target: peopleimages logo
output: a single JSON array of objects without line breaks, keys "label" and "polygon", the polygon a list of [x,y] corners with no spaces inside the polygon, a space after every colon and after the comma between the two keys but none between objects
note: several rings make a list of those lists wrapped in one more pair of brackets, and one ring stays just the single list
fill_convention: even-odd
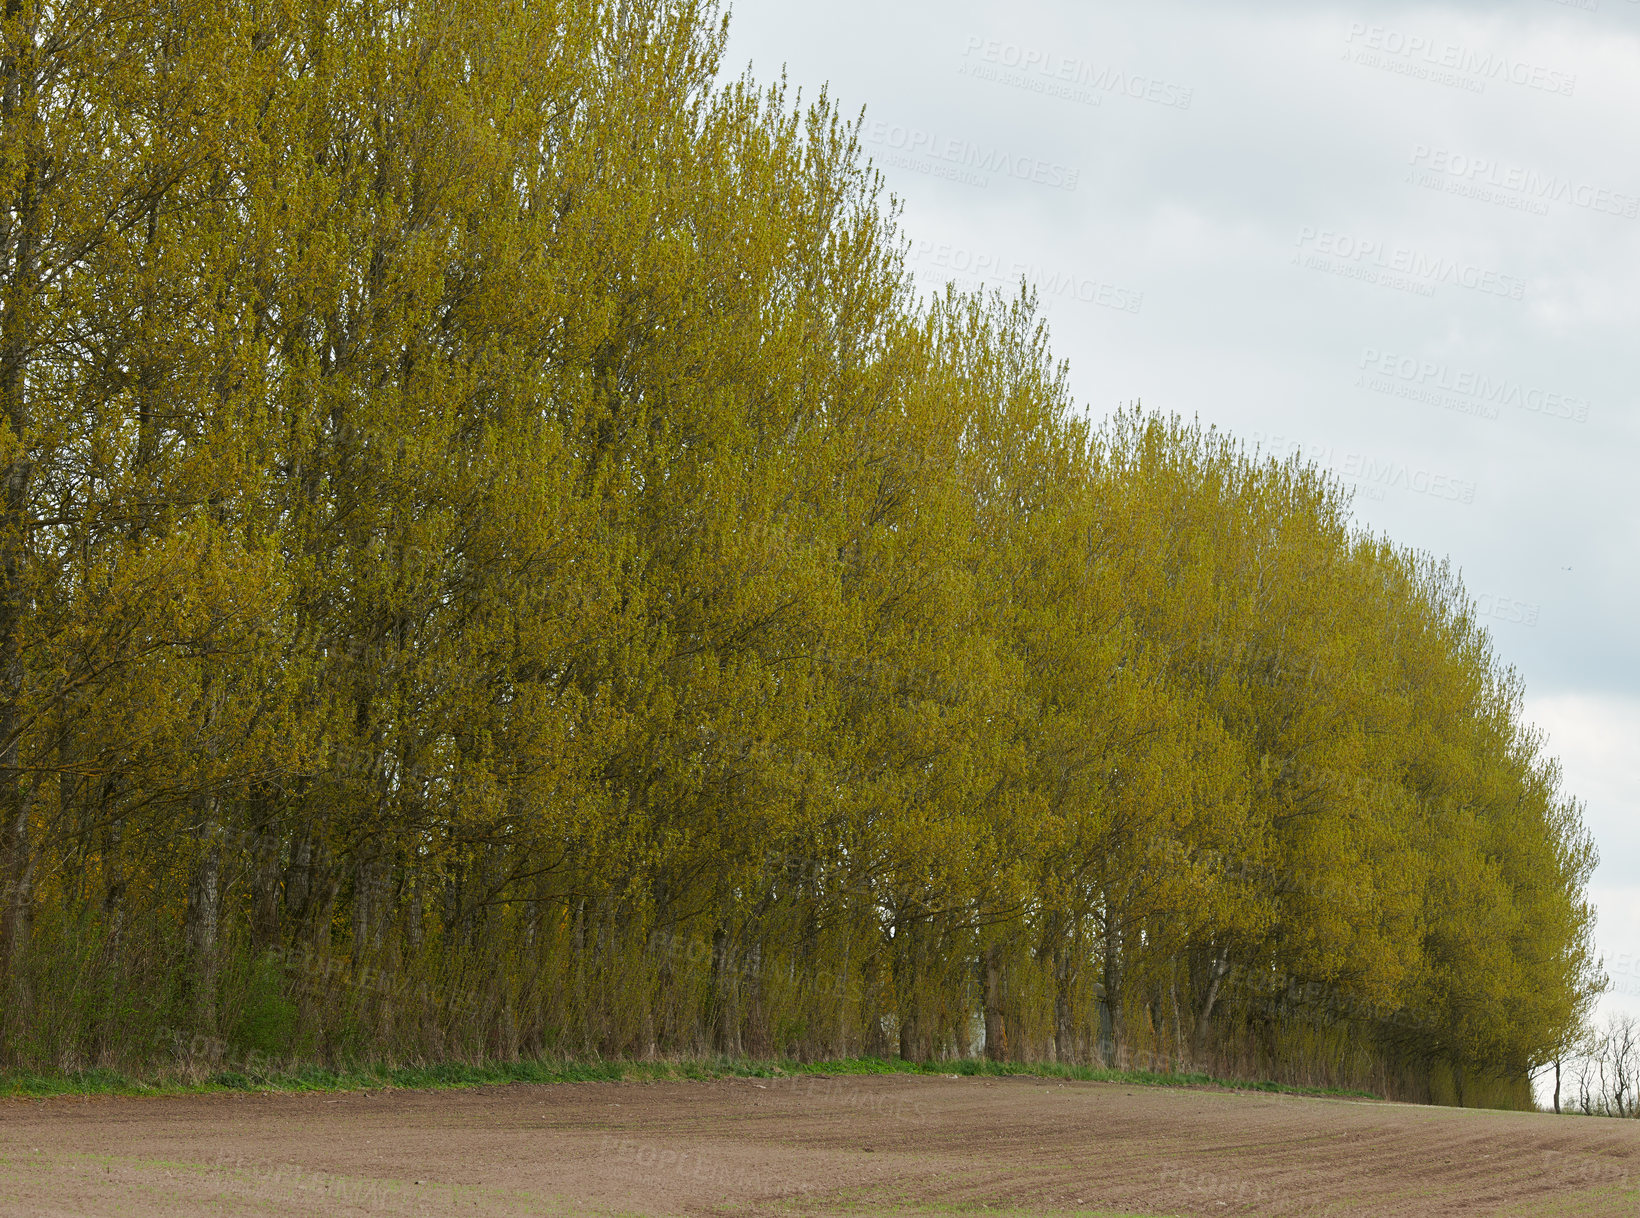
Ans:
[{"label": "peopleimages logo", "polygon": [[[962,71],[982,79],[992,79],[1090,105],[1098,105],[1104,95],[1117,95],[1176,109],[1189,109],[1193,95],[1193,89],[1139,73],[1128,72],[1043,48],[972,36],[967,40]],[[1025,80],[1012,82],[994,69],[1018,73]],[[991,65],[992,72],[985,72],[981,65]]]},{"label": "peopleimages logo", "polygon": [[1489,618],[1534,628],[1538,623],[1541,612],[1541,605],[1533,602],[1527,602],[1505,595],[1487,592],[1476,597],[1475,610],[1477,617]]},{"label": "peopleimages logo", "polygon": [[1472,504],[1476,490],[1476,483],[1447,474],[1408,466],[1392,459],[1384,460],[1366,454],[1346,453],[1342,460],[1331,464],[1334,471],[1346,478],[1377,486],[1431,496],[1465,504]]},{"label": "peopleimages logo", "polygon": [[1400,279],[1426,287],[1433,285],[1456,286],[1518,301],[1525,297],[1525,280],[1444,256],[1434,256],[1407,248],[1306,226],[1295,243],[1308,254],[1294,256],[1294,262],[1305,267],[1337,273],[1360,272],[1351,276],[1379,282],[1379,276],[1393,287]]},{"label": "peopleimages logo", "polygon": [[1384,501],[1386,489],[1404,491],[1468,505],[1473,503],[1477,488],[1474,482],[1448,474],[1409,466],[1404,463],[1357,452],[1338,453],[1331,445],[1302,443],[1299,439],[1254,430],[1250,434],[1252,442],[1279,459],[1291,455],[1328,470],[1358,487],[1369,499]]},{"label": "peopleimages logo", "polygon": [[1144,293],[1069,270],[1039,266],[992,252],[971,250],[959,245],[920,240],[912,246],[911,261],[969,277],[976,283],[985,281],[1016,286],[1022,278],[1034,285],[1044,306],[1062,300],[1094,305],[1132,314],[1140,313]]},{"label": "peopleimages logo", "polygon": [[[1419,359],[1369,347],[1364,349],[1359,364],[1363,377],[1382,376],[1424,389],[1445,391],[1471,398],[1489,407],[1509,407],[1554,418],[1566,419],[1582,423],[1588,421],[1590,406],[1589,399],[1545,390],[1516,380],[1494,377],[1471,370],[1453,367],[1442,362]],[[1371,388],[1376,386],[1358,380],[1358,385]]]},{"label": "peopleimages logo", "polygon": [[1383,55],[1401,63],[1404,73],[1443,81],[1441,73],[1465,77],[1483,89],[1486,81],[1498,81],[1565,96],[1573,96],[1577,78],[1575,74],[1488,51],[1483,51],[1435,38],[1407,34],[1392,28],[1358,22],[1351,24],[1346,40],[1345,57],[1370,66],[1390,66],[1382,60]]},{"label": "peopleimages logo", "polygon": [[[1014,153],[998,147],[979,145],[962,138],[943,138],[922,129],[878,120],[869,125],[865,136],[868,142],[885,148],[905,159],[893,163],[942,176],[957,176],[973,185],[987,185],[989,175],[1031,182],[1068,191],[1076,190],[1080,174],[1079,169],[1041,158]],[[942,167],[952,172],[940,173]]]},{"label": "peopleimages logo", "polygon": [[1442,148],[1419,144],[1413,148],[1410,159],[1411,166],[1480,189],[1488,188],[1521,195],[1536,201],[1559,203],[1631,219],[1640,214],[1640,195],[1619,192],[1487,158],[1469,156]]}]

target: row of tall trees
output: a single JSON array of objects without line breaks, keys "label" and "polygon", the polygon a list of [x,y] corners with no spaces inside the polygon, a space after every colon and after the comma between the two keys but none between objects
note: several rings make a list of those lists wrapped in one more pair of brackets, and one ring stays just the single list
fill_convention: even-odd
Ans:
[{"label": "row of tall trees", "polygon": [[1555,1112],[1640,1119],[1640,1019],[1625,1012],[1612,1012],[1601,1026],[1588,1026],[1583,1035],[1565,1047],[1565,1054],[1542,1072],[1545,1088],[1552,1081],[1551,1104]]},{"label": "row of tall trees", "polygon": [[1111,1060],[1139,1052],[1454,1096],[1519,1087],[1576,1032],[1599,978],[1589,952],[1591,843],[1454,573],[1354,527],[1340,487],[1309,465],[1263,459],[1216,432],[1127,410],[1096,426],[1076,413],[1029,297],[916,296],[891,208],[837,106],[721,77],[724,22],[705,0],[182,0],[127,8],[86,0],[6,0],[0,126],[0,830],[3,1065],[153,1062],[187,1041],[283,1055],[425,1057],[558,1053],[884,1053]]}]

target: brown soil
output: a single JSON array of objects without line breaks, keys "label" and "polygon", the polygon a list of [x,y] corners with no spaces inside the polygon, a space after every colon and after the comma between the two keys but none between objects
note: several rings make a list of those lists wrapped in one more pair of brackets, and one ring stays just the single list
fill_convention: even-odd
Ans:
[{"label": "brown soil", "polygon": [[1211,1214],[1640,1214],[1640,1122],[1429,1108],[1358,1101],[1011,1078],[854,1078],[501,1087],[464,1091],[0,1101],[0,1214],[27,1214],[814,1214],[935,1212]]}]

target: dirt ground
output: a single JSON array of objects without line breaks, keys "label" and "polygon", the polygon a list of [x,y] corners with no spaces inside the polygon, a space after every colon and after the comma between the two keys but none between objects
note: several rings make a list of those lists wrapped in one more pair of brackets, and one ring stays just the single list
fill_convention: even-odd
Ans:
[{"label": "dirt ground", "polygon": [[284,1214],[1069,1214],[1640,1214],[1640,1122],[1427,1108],[1358,1101],[1017,1078],[898,1077],[495,1087],[464,1091],[0,1101],[0,1213],[37,1215]]}]

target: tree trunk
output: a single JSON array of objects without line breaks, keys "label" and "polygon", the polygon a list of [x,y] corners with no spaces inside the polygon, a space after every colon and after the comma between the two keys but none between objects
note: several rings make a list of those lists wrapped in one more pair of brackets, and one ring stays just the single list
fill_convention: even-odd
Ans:
[{"label": "tree trunk", "polygon": [[387,885],[383,862],[379,856],[362,856],[355,861],[352,919],[353,929],[352,957],[355,968],[360,968],[375,957],[380,946],[380,928],[382,920],[382,898]]},{"label": "tree trunk", "polygon": [[755,1058],[767,1058],[774,1050],[764,1002],[763,956],[761,943],[756,943],[748,951],[743,972],[747,996],[746,1009],[746,1051]]},{"label": "tree trunk", "polygon": [[901,926],[893,941],[894,980],[898,1015],[899,1055],[902,1060],[922,1062],[929,1060],[931,1039],[926,1026],[923,1007],[924,961],[927,927],[922,921],[914,921]]},{"label": "tree trunk", "polygon": [[21,768],[24,715],[23,625],[27,607],[27,525],[32,469],[27,446],[31,427],[27,372],[35,335],[37,298],[36,255],[41,220],[32,116],[36,86],[33,30],[17,29],[23,18],[23,0],[5,0],[7,40],[17,37],[20,50],[0,67],[0,155],[22,164],[16,196],[0,200],[0,356],[0,497],[0,899],[0,985],[8,986],[7,1005],[15,1010],[26,1006],[23,973],[28,950],[34,862],[28,785]]},{"label": "tree trunk", "polygon": [[[1172,1022],[1172,1047],[1173,1069],[1178,1070],[1181,1064],[1179,1058],[1184,1045],[1182,1022],[1177,983],[1177,960],[1175,959],[1170,973],[1169,988]],[[1186,1068],[1194,1068],[1187,1064]]]},{"label": "tree trunk", "polygon": [[195,1028],[207,1035],[215,1031],[216,992],[219,960],[219,931],[221,904],[221,873],[222,851],[221,830],[216,821],[215,800],[201,799],[200,804],[203,815],[199,830],[204,844],[191,881],[187,917],[187,934],[191,971],[190,981]]},{"label": "tree trunk", "polygon": [[720,1055],[737,1058],[741,1053],[739,998],[733,958],[733,942],[724,926],[720,925],[714,930],[713,941],[714,990],[714,1047]]},{"label": "tree trunk", "polygon": [[29,830],[29,801],[21,779],[14,769],[6,769],[6,755],[0,752],[0,804],[5,820],[0,826],[6,837],[0,859],[5,864],[0,887],[0,984],[5,987],[8,1008],[20,1012],[28,1009],[29,995],[25,974],[31,929],[33,856]]},{"label": "tree trunk", "polygon": [[592,1045],[587,978],[587,898],[581,897],[576,900],[572,934],[573,986],[573,1013],[580,1042],[579,1048],[584,1053]]},{"label": "tree trunk", "polygon": [[[409,893],[405,915],[406,941],[413,956],[419,956],[423,943],[425,912],[422,890],[422,873],[420,867],[412,867],[407,878]],[[576,925],[578,937],[581,925],[578,912]]]},{"label": "tree trunk", "polygon": [[290,861],[285,873],[284,888],[285,906],[292,920],[299,928],[309,914],[313,888],[313,875],[312,864],[313,844],[310,830],[304,826],[292,848]]},{"label": "tree trunk", "polygon": [[862,999],[862,1013],[865,1019],[865,1036],[863,1051],[868,1058],[887,1059],[891,1054],[886,1031],[883,1026],[884,1014],[884,992],[881,962],[878,958],[868,957],[864,964],[865,974]]},{"label": "tree trunk", "polygon": [[1209,966],[1206,992],[1201,1009],[1195,1021],[1193,1047],[1195,1057],[1199,1062],[1204,1056],[1211,1027],[1211,1018],[1222,983],[1229,971],[1228,954],[1221,950],[1213,958]]},{"label": "tree trunk", "polygon": [[1055,1046],[1056,1060],[1062,1064],[1074,1064],[1077,1055],[1074,1043],[1074,1020],[1071,992],[1075,980],[1070,943],[1062,942],[1057,947],[1054,957],[1055,989]]},{"label": "tree trunk", "polygon": [[126,891],[126,884],[122,854],[123,834],[123,822],[119,817],[109,821],[105,837],[103,857],[104,871],[104,889],[101,901],[101,912],[104,928],[104,950],[106,962],[118,962],[122,955]]},{"label": "tree trunk", "polygon": [[255,828],[253,841],[251,924],[252,946],[258,952],[272,950],[281,944],[280,905],[281,878],[279,829],[266,795],[260,792],[251,804]]},{"label": "tree trunk", "polygon": [[985,948],[982,958],[984,994],[985,1046],[984,1052],[987,1060],[998,1062],[1008,1060],[1009,1047],[1003,1005],[1003,982],[1000,944],[992,943]]},{"label": "tree trunk", "polygon": [[1116,1066],[1122,1055],[1126,1037],[1123,1007],[1123,992],[1124,976],[1120,933],[1107,926],[1104,947],[1103,974],[1103,990],[1099,1002],[1100,1018],[1101,1054],[1107,1068]]}]

